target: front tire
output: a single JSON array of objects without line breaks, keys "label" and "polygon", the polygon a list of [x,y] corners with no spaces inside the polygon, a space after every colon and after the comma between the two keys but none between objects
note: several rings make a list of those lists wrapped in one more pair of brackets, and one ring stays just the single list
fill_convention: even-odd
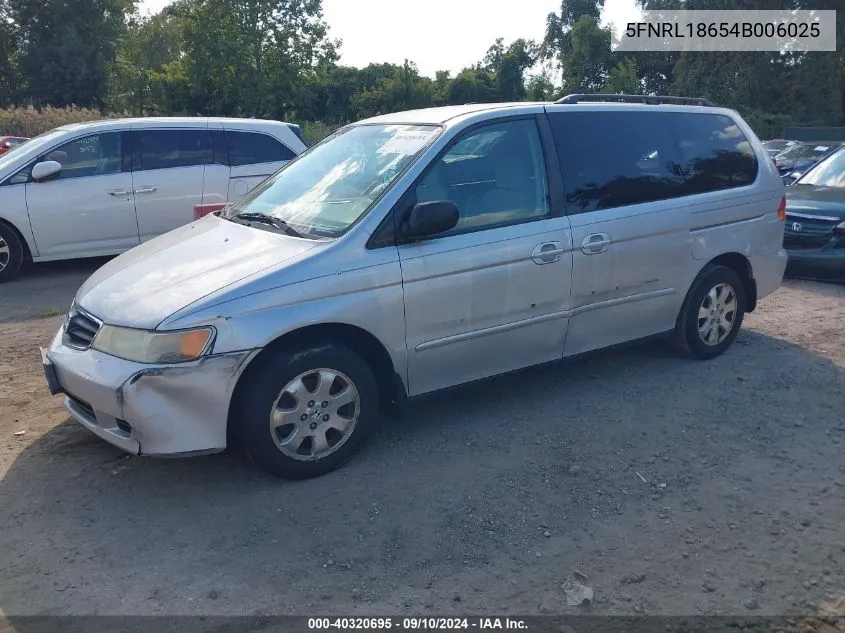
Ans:
[{"label": "front tire", "polygon": [[376,381],[369,365],[353,351],[342,345],[328,344],[296,350],[268,351],[242,377],[243,385],[238,390],[230,421],[239,443],[251,461],[261,468],[275,475],[290,479],[302,479],[319,476],[337,468],[359,449],[375,427],[378,416],[378,393]]},{"label": "front tire", "polygon": [[676,326],[675,337],[677,345],[682,351],[695,358],[706,360],[721,355],[731,346],[739,331],[745,314],[746,300],[745,288],[741,278],[733,269],[719,265],[711,265],[706,268],[694,283],[687,296]]},{"label": "front tire", "polygon": [[0,221],[0,283],[8,281],[15,277],[18,273],[24,260],[24,247],[17,233],[9,226]]}]

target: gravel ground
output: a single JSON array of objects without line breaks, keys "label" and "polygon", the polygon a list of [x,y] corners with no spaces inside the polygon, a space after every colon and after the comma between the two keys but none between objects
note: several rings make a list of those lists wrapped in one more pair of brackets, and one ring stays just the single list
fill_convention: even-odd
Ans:
[{"label": "gravel ground", "polygon": [[[682,359],[662,342],[644,343],[467,387],[414,403],[401,421],[389,420],[363,451],[340,471],[307,482],[285,482],[257,473],[234,454],[172,461],[125,456],[68,419],[58,398],[47,395],[36,348],[49,342],[77,287],[101,261],[40,266],[0,291],[0,611],[6,614],[455,614],[463,613],[726,614],[772,615],[812,612],[828,601],[841,605],[845,580],[845,406],[845,287],[792,281],[759,305],[728,354],[707,363]],[[574,577],[595,592],[591,606],[568,607],[563,586]]]}]

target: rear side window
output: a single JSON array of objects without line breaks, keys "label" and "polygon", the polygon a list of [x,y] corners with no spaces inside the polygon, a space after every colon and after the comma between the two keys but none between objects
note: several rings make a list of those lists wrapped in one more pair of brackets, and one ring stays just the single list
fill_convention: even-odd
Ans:
[{"label": "rear side window", "polygon": [[276,139],[266,134],[245,132],[227,131],[226,134],[229,162],[231,166],[237,166],[262,163],[288,161],[295,157],[295,153],[286,146]]},{"label": "rear side window", "polygon": [[684,196],[685,184],[675,145],[665,119],[660,113],[624,111],[614,112],[550,112],[548,117],[554,136],[563,174],[568,213],[573,214]]},{"label": "rear side window", "polygon": [[134,133],[136,146],[136,159],[135,170],[150,170],[212,164],[213,158],[212,136],[209,130],[141,130]]},{"label": "rear side window", "polygon": [[708,192],[753,184],[757,176],[758,166],[755,154],[748,140],[735,122],[727,116],[718,114],[666,113],[666,117],[677,143],[682,160],[683,172],[687,181],[687,191],[691,194]]}]

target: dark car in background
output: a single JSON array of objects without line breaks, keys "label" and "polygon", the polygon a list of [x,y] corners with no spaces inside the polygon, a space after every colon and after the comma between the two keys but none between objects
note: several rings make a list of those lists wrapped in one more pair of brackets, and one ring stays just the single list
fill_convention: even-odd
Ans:
[{"label": "dark car in background", "polygon": [[762,143],[764,148],[770,157],[774,158],[778,154],[793,145],[798,143],[797,141],[781,139],[772,139]]},{"label": "dark car in background", "polygon": [[779,172],[784,179],[784,184],[791,184],[811,167],[834,152],[841,146],[841,142],[813,142],[811,143],[796,143],[778,154],[774,158],[775,164]]},{"label": "dark car in background", "polygon": [[786,190],[787,201],[784,246],[789,256],[788,272],[793,275],[845,280],[845,148],[840,148],[805,174]]},{"label": "dark car in background", "polygon": [[25,137],[4,136],[0,136],[0,155],[4,154],[28,141],[30,139]]}]

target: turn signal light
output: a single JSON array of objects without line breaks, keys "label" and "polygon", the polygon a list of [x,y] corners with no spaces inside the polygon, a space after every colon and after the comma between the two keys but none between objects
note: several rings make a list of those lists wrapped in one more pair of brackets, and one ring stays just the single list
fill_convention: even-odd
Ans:
[{"label": "turn signal light", "polygon": [[180,353],[182,357],[190,359],[198,357],[203,351],[211,334],[209,330],[200,329],[187,332],[182,335],[180,345]]},{"label": "turn signal light", "polygon": [[785,221],[786,217],[786,198],[784,195],[781,199],[777,212],[778,219],[781,221]]}]

